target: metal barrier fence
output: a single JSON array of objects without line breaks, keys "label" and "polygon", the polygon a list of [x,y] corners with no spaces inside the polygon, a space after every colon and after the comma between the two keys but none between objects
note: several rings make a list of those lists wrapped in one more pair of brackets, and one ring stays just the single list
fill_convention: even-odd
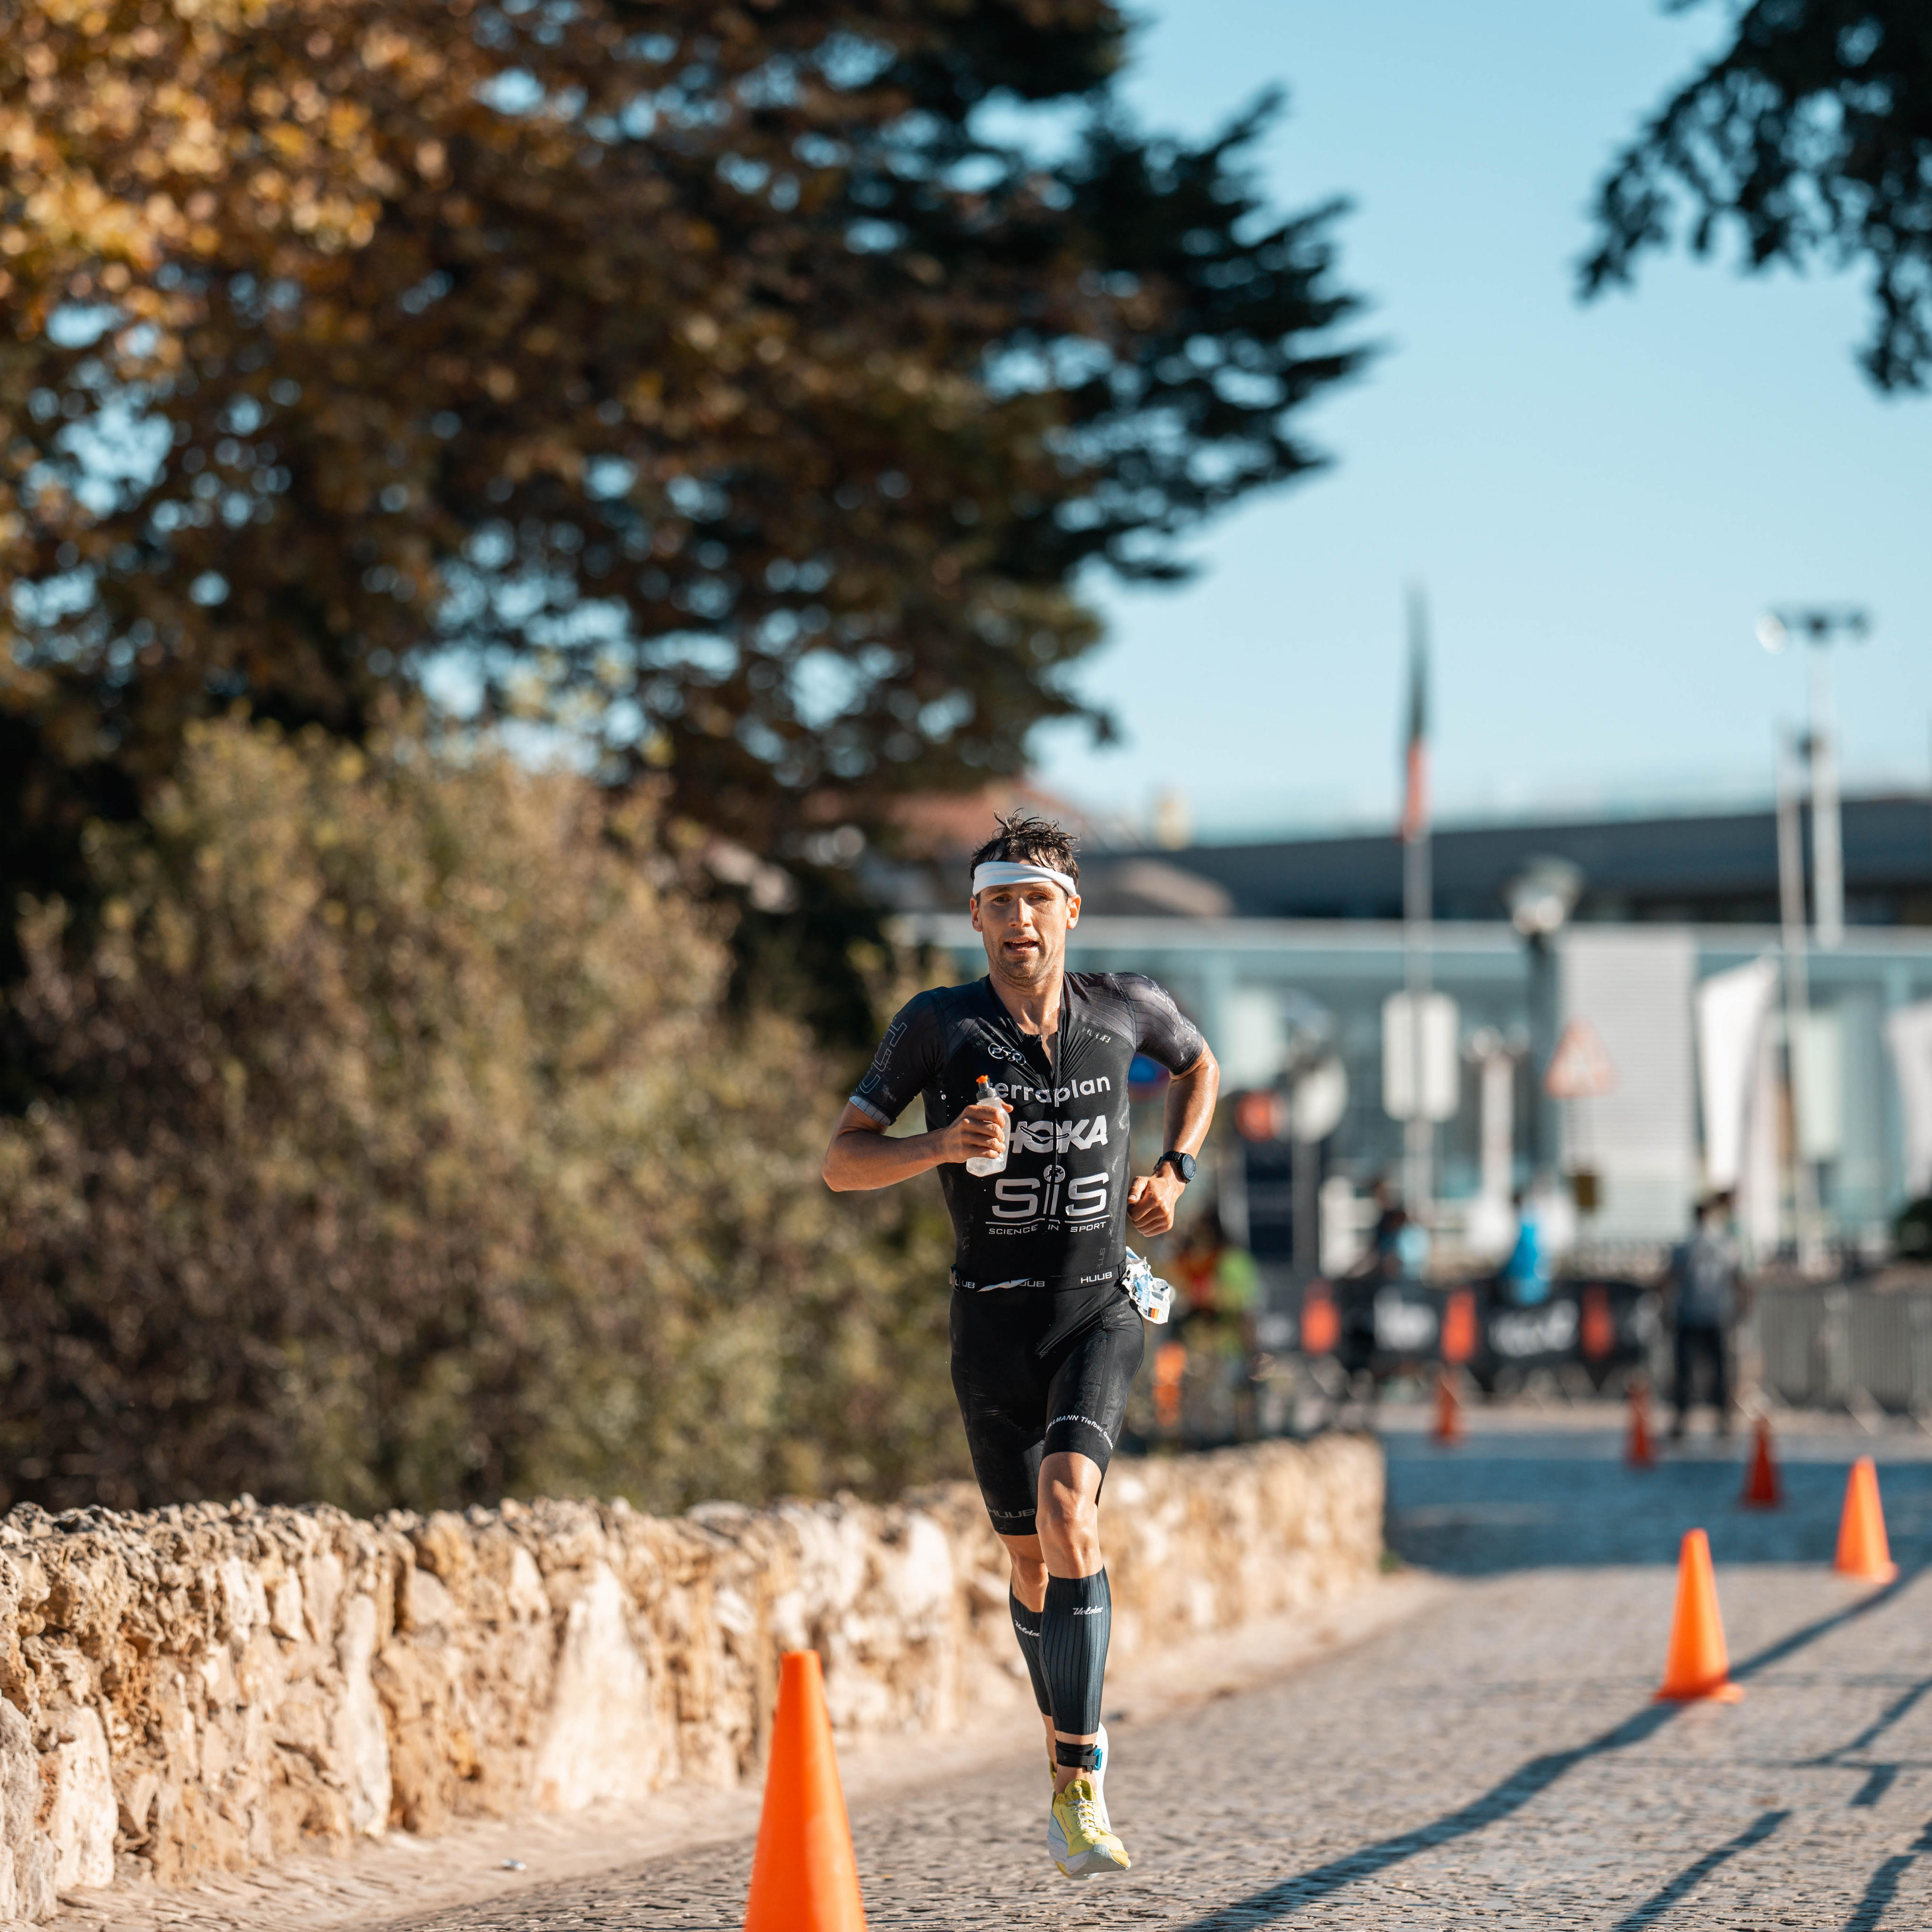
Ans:
[{"label": "metal barrier fence", "polygon": [[[1445,1364],[1463,1372],[1484,1391],[1505,1394],[1539,1386],[1573,1394],[1619,1393],[1639,1376],[1666,1400],[1674,1384],[1671,1337],[1651,1280],[1614,1277],[1558,1280],[1545,1301],[1524,1308],[1508,1304],[1491,1280],[1442,1285],[1316,1279],[1302,1285],[1268,1270],[1252,1336],[1261,1356],[1248,1353],[1236,1323],[1181,1324],[1154,1333],[1153,1365],[1131,1405],[1126,1432],[1137,1447],[1170,1440],[1208,1443],[1290,1427],[1297,1391],[1316,1388],[1330,1397],[1396,1376],[1427,1377]],[[1790,1406],[1913,1414],[1932,1423],[1932,1291],[1875,1289],[1843,1283],[1761,1290],[1736,1336],[1738,1388],[1758,1387]]]},{"label": "metal barrier fence", "polygon": [[1448,1284],[1348,1280],[1270,1283],[1266,1312],[1256,1325],[1261,1346],[1310,1360],[1330,1360],[1347,1372],[1380,1377],[1426,1372],[1444,1364],[1466,1370],[1482,1388],[1509,1393],[1537,1372],[1577,1371],[1596,1388],[1616,1387],[1651,1363],[1658,1331],[1658,1295],[1645,1281],[1599,1278],[1557,1280],[1541,1302],[1518,1306],[1506,1298],[1492,1279]]},{"label": "metal barrier fence", "polygon": [[1760,1294],[1741,1338],[1747,1348],[1756,1346],[1761,1384],[1780,1400],[1794,1406],[1844,1408],[1872,1406],[1893,1413],[1932,1414],[1932,1293],[1904,1290],[1879,1292],[1836,1283],[1822,1287],[1769,1289]]}]

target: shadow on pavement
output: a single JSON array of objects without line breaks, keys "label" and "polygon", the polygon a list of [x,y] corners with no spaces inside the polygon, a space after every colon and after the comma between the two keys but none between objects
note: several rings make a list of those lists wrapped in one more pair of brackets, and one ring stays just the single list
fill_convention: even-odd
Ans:
[{"label": "shadow on pavement", "polygon": [[1612,1932],[1638,1932],[1654,1923],[1719,1867],[1739,1852],[1761,1843],[1772,1834],[1791,1814],[1786,1810],[1765,1811],[1743,1832],[1694,1862],[1612,1928]]},{"label": "shadow on pavement", "polygon": [[1905,1766],[1899,1761],[1856,1762],[1856,1754],[1867,1752],[1878,1738],[1907,1715],[1932,1687],[1932,1678],[1926,1678],[1911,1686],[1858,1735],[1834,1750],[1804,1762],[1809,1766],[1862,1770],[1866,1774],[1864,1783],[1847,1802],[1852,1808],[1871,1808],[1883,1799]]},{"label": "shadow on pavement", "polygon": [[[1650,1704],[1581,1746],[1530,1759],[1472,1803],[1429,1822],[1289,1877],[1190,1922],[1179,1932],[1230,1932],[1263,1918],[1287,1918],[1305,1906],[1441,1845],[1472,1834],[1512,1815],[1578,1766],[1593,1759],[1642,1743],[1678,1715],[1685,1706]],[[1914,1579],[1908,1574],[1858,1602],[1803,1627],[1732,1666],[1733,1678],[1748,1678],[1894,1600]],[[1763,1814],[1746,1834],[1702,1858],[1624,1922],[1617,1932],[1651,1922],[1642,1913],[1657,1916],[1727,1858],[1774,1830],[1787,1814],[1780,1811]],[[1874,1892],[1894,1864],[1885,1895],[1888,1899],[1911,1858],[1889,1860],[1871,1882]]]},{"label": "shadow on pavement", "polygon": [[1846,1925],[1845,1932],[1876,1932],[1904,1875],[1919,1856],[1932,1851],[1932,1824],[1929,1824],[1908,1851],[1886,1859],[1877,1868]]}]

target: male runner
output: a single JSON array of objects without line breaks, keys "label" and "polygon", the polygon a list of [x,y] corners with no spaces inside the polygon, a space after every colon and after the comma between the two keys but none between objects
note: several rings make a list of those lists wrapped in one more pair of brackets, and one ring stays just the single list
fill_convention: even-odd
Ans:
[{"label": "male runner", "polygon": [[[1144,1345],[1142,1320],[1122,1287],[1126,1220],[1146,1237],[1166,1232],[1210,1124],[1220,1077],[1212,1052],[1166,992],[1144,976],[1066,973],[1066,936],[1079,918],[1078,868],[1070,839],[1049,822],[1016,814],[973,857],[970,910],[989,964],[986,978],[920,994],[898,1014],[833,1132],[823,1173],[834,1190],[878,1189],[938,1168],[956,1236],[950,1318],[952,1374],[976,1478],[1011,1564],[1010,1611],[1046,1725],[1054,1782],[1048,1838],[1057,1865],[1071,1877],[1128,1869],[1129,1856],[1108,1821],[1101,1786],[1106,1745],[1100,1714],[1112,1607],[1097,1529],[1099,1492]],[[1151,1174],[1128,1180],[1129,1065],[1141,1052],[1169,1070],[1164,1153]],[[885,1133],[916,1094],[923,1096],[927,1132],[900,1138]],[[975,1178],[962,1163],[998,1154],[1004,1121],[1011,1144],[1004,1172]],[[974,1100],[982,1073],[994,1097]]]}]

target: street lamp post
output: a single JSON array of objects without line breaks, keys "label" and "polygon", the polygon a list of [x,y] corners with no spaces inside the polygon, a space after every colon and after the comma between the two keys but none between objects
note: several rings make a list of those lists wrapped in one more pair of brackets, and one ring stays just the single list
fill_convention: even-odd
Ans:
[{"label": "street lamp post", "polygon": [[1820,951],[1834,951],[1842,944],[1844,930],[1844,884],[1840,796],[1828,646],[1841,637],[1862,642],[1870,632],[1870,614],[1858,607],[1816,606],[1766,611],[1758,621],[1756,634],[1766,651],[1781,654],[1793,634],[1800,635],[1814,647],[1810,664],[1810,724],[1806,745],[1810,761],[1812,814],[1814,921],[1815,943]]},{"label": "street lamp post", "polygon": [[1766,611],[1757,621],[1756,635],[1767,652],[1780,655],[1795,634],[1811,644],[1808,730],[1801,746],[1780,745],[1778,766],[1778,814],[1780,908],[1786,1004],[1786,1073],[1794,1115],[1792,1140],[1792,1205],[1798,1260],[1807,1274],[1822,1271],[1826,1246],[1817,1179],[1805,1151],[1804,1120],[1822,1097],[1808,1093],[1807,1029],[1811,1023],[1798,793],[1799,750],[1808,757],[1812,818],[1812,924],[1814,943],[1821,953],[1837,950],[1844,942],[1844,900],[1840,796],[1828,646],[1841,637],[1862,642],[1871,629],[1869,614],[1862,608],[1820,606]]},{"label": "street lamp post", "polygon": [[1530,968],[1532,1095],[1529,1138],[1532,1172],[1538,1184],[1552,1184],[1560,1154],[1552,1102],[1544,1090],[1544,1078],[1556,1045],[1559,1019],[1553,941],[1570,918],[1582,890],[1583,874],[1572,862],[1552,855],[1533,857],[1504,887],[1504,897],[1514,928],[1528,942]]},{"label": "street lamp post", "polygon": [[1808,1096],[1802,1090],[1804,1059],[1802,1042],[1810,1010],[1802,836],[1799,820],[1800,746],[1791,737],[1780,737],[1778,767],[1776,807],[1781,934],[1785,1000],[1786,1073],[1795,1117],[1790,1142],[1792,1202],[1796,1246],[1801,1267],[1807,1274],[1819,1273],[1823,1256],[1816,1179],[1804,1153],[1803,1121]]}]

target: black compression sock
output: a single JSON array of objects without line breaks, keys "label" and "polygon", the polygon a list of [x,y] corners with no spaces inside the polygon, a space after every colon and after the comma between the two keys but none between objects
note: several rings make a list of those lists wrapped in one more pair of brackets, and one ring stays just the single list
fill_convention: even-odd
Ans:
[{"label": "black compression sock", "polygon": [[1042,1714],[1051,1714],[1051,1704],[1041,1655],[1041,1612],[1028,1610],[1010,1590],[1010,1612],[1016,1634]]},{"label": "black compression sock", "polygon": [[1096,1733],[1100,1723],[1102,1684],[1111,1628],[1111,1596],[1106,1570],[1078,1580],[1049,1576],[1041,1621],[1042,1667],[1057,1730],[1078,1737]]}]

